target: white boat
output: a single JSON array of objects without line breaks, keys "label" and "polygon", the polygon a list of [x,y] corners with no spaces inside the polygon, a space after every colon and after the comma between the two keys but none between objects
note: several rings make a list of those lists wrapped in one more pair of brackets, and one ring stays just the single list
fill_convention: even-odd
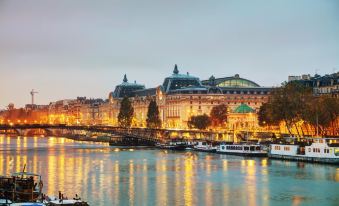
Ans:
[{"label": "white boat", "polygon": [[171,141],[170,141],[166,143],[160,144],[161,143],[157,144],[156,143],[156,147],[161,148],[159,149],[175,150],[186,150],[189,146],[187,142],[182,140],[173,140]]},{"label": "white boat", "polygon": [[217,150],[217,146],[213,146],[213,144],[211,143],[209,143],[205,141],[200,141],[195,145],[194,145],[193,149],[197,151],[208,152],[216,152]]},{"label": "white boat", "polygon": [[47,205],[50,206],[88,206],[88,203],[81,200],[81,198],[76,194],[75,198],[71,199],[66,198],[65,199],[64,194],[62,194],[60,190],[59,193],[59,197],[49,196],[47,196],[45,197],[43,202]]},{"label": "white boat", "polygon": [[220,144],[217,150],[217,153],[221,153],[228,154],[232,155],[245,156],[262,157],[267,156],[267,151],[265,147],[265,146],[258,144],[227,144],[223,143],[221,144]]},{"label": "white boat", "polygon": [[88,206],[88,204],[87,203],[80,200],[68,199],[70,200],[58,200],[46,201],[46,204],[50,206]]},{"label": "white boat", "polygon": [[335,164],[339,165],[339,139],[331,138],[310,138],[303,142],[298,144],[271,144],[268,155],[271,158],[291,160],[300,161],[314,162]]},{"label": "white boat", "polygon": [[10,206],[45,206],[47,205],[43,203],[31,202],[24,202],[20,203],[14,203],[8,205]]}]

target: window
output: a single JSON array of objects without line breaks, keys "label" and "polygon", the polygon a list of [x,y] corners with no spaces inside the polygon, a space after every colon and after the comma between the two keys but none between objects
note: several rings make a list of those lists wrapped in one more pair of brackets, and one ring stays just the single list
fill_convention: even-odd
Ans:
[{"label": "window", "polygon": [[335,156],[339,156],[339,148],[335,148],[337,149],[334,149],[334,152]]}]

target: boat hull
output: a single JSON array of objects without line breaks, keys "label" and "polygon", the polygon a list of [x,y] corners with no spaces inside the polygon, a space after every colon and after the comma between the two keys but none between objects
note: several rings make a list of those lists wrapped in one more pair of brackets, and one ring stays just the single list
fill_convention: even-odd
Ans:
[{"label": "boat hull", "polygon": [[254,157],[267,157],[267,153],[239,153],[235,152],[221,151],[216,151],[217,153],[222,154],[234,155],[239,156]]},{"label": "boat hull", "polygon": [[170,150],[183,151],[187,149],[187,146],[183,145],[159,145],[161,146],[157,146],[157,148],[162,149]]},{"label": "boat hull", "polygon": [[339,165],[339,158],[326,158],[314,157],[310,157],[298,155],[286,155],[272,154],[268,154],[268,157],[274,159],[280,159],[284,160],[297,161],[308,162],[317,163],[332,164]]},{"label": "boat hull", "polygon": [[218,151],[215,149],[207,149],[197,148],[192,149],[195,151],[204,152],[212,153],[216,153]]}]

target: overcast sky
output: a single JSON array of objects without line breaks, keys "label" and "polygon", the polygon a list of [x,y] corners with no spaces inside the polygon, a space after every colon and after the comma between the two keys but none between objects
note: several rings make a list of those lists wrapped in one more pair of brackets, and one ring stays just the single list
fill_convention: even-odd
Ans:
[{"label": "overcast sky", "polygon": [[213,75],[217,77],[224,77],[236,74],[254,81],[263,86],[276,86],[287,79],[288,75],[312,74],[316,72],[320,74],[332,73],[339,70],[339,0],[250,0],[246,1],[238,0],[167,0],[53,0],[0,0],[0,109],[12,102],[18,107],[30,102],[29,90],[37,89],[36,104],[47,104],[51,101],[81,96],[107,98],[116,85],[122,82],[123,74],[127,74],[129,80],[145,84],[147,88],[162,84],[164,77],[171,75],[174,64],[178,64],[180,72],[187,73],[206,79]]}]

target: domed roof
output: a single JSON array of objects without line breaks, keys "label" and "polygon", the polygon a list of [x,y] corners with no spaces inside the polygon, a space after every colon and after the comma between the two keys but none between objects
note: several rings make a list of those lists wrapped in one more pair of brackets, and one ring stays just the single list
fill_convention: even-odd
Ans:
[{"label": "domed roof", "polygon": [[232,87],[243,88],[247,88],[260,87],[260,85],[250,80],[243,78],[240,77],[239,74],[236,74],[236,75],[229,77],[219,78],[215,79],[215,78],[209,80],[205,80],[201,82],[205,85],[208,85],[212,83],[211,81],[213,81],[213,83],[215,86],[222,87]]},{"label": "domed roof", "polygon": [[241,104],[241,105],[237,107],[234,111],[236,113],[250,113],[254,112],[254,109],[249,106],[246,104]]},{"label": "domed roof", "polygon": [[173,74],[165,79],[163,85],[162,85],[165,91],[167,92],[171,90],[175,90],[179,89],[188,88],[201,87],[202,85],[199,79],[200,78],[195,77],[191,75],[187,72],[187,74],[180,74],[176,63],[173,72]]},{"label": "domed roof", "polygon": [[121,84],[117,85],[112,95],[115,98],[121,98],[126,96],[128,97],[132,96],[134,91],[139,90],[145,89],[145,86],[141,84],[137,84],[136,82],[132,83],[129,83],[127,77],[125,73],[123,80],[123,81]]}]

